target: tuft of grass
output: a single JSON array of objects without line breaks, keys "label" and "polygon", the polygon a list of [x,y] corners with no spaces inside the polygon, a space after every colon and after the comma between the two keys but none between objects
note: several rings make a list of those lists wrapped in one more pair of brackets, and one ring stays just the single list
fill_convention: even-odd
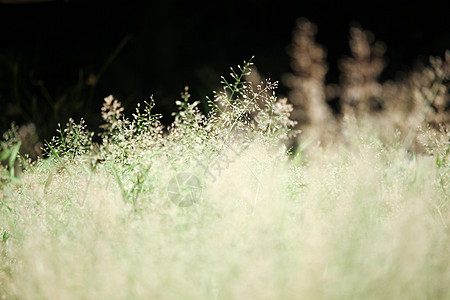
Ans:
[{"label": "tuft of grass", "polygon": [[211,109],[207,115],[201,114],[197,101],[191,102],[188,87],[181,95],[174,123],[166,129],[161,125],[159,116],[152,113],[153,99],[143,105],[129,118],[123,115],[121,103],[112,96],[105,98],[102,114],[105,124],[98,144],[92,141],[93,135],[82,121],[78,124],[71,120],[47,146],[47,158],[39,158],[34,162],[23,160],[23,172],[17,183],[2,180],[0,198],[0,295],[8,299],[313,299],[448,299],[450,234],[448,132],[423,131],[428,153],[412,152],[401,136],[377,129],[372,118],[344,118],[340,127],[345,138],[325,146],[302,143],[292,154],[285,145],[299,132],[293,130],[295,123],[291,118],[292,105],[275,94],[276,83],[265,81],[255,85],[245,79],[252,67],[251,59],[222,79],[223,87],[209,102]]}]

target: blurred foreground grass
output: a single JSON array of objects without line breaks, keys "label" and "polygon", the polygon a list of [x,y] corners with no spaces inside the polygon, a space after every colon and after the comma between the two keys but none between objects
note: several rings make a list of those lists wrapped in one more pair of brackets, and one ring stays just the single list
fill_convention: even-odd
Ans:
[{"label": "blurred foreground grass", "polygon": [[[70,121],[46,147],[48,157],[32,161],[17,155],[15,138],[4,142],[3,151],[7,163],[1,168],[0,213],[0,294],[5,299],[351,299],[450,299],[450,285],[449,134],[424,125],[416,135],[428,152],[410,152],[411,142],[392,127],[381,131],[375,119],[349,117],[342,120],[340,139],[324,146],[303,143],[291,155],[283,144],[295,134],[290,116],[293,107],[273,93],[276,84],[266,81],[256,86],[242,79],[250,72],[251,63],[246,63],[237,71],[232,70],[231,80],[223,78],[224,89],[209,101],[211,113],[205,117],[189,98],[188,89],[183,93],[172,125],[164,131],[157,115],[152,114],[153,101],[139,107],[131,118],[124,118],[120,102],[112,97],[106,98],[102,111],[104,122],[101,143],[92,143],[93,135],[82,122]],[[22,167],[21,175],[13,172],[16,158]]]}]

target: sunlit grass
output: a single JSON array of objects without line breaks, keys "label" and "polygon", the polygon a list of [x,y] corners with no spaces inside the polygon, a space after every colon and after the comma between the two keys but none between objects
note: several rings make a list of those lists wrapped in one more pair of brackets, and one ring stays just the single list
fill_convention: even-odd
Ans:
[{"label": "sunlit grass", "polygon": [[[450,278],[450,221],[448,185],[448,136],[437,134],[429,154],[411,153],[393,129],[390,144],[383,143],[379,137],[389,133],[376,131],[369,121],[343,123],[346,140],[325,146],[303,145],[291,155],[282,142],[291,135],[290,106],[274,95],[271,82],[254,89],[239,73],[248,73],[251,63],[246,63],[239,72],[232,72],[233,82],[224,81],[225,89],[211,102],[212,112],[207,116],[202,115],[185,90],[174,124],[164,133],[159,117],[151,114],[152,103],[137,111],[131,119],[123,118],[119,101],[107,97],[102,113],[106,124],[101,143],[95,146],[84,124],[69,123],[58,138],[47,144],[48,158],[32,163],[23,161],[23,173],[16,183],[6,168],[2,174],[1,195],[1,229],[0,294],[6,299],[448,299]],[[188,174],[199,181],[177,180],[175,187],[168,184],[179,174]],[[192,201],[186,205],[178,205],[186,194]]]}]

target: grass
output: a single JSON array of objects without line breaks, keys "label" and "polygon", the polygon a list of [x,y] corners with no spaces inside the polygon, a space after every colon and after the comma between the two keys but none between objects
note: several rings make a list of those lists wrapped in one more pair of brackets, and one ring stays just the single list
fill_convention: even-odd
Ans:
[{"label": "grass", "polygon": [[223,79],[224,87],[210,102],[211,112],[204,116],[197,107],[199,103],[190,101],[188,89],[183,93],[172,125],[164,130],[159,116],[152,114],[153,100],[138,107],[131,118],[123,117],[120,101],[108,96],[101,112],[105,122],[99,143],[92,142],[93,135],[82,121],[78,124],[71,120],[47,146],[47,157],[32,162],[21,157],[22,175],[16,176],[11,170],[17,153],[14,138],[4,142],[2,156],[10,164],[1,169],[0,217],[1,225],[0,295],[6,299],[450,299],[450,285],[449,137],[446,132],[423,128],[421,133],[428,152],[414,152],[400,133],[378,130],[374,118],[345,117],[340,124],[341,140],[322,145],[313,142],[288,152],[285,144],[297,134],[290,116],[293,107],[273,92],[277,84],[266,81],[257,86],[243,80],[253,64],[247,61],[238,71],[232,70],[231,79]]}]

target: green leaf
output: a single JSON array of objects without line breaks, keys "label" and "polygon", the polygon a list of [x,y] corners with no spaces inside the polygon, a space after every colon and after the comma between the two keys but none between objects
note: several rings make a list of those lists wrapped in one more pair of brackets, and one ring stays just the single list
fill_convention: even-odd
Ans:
[{"label": "green leaf", "polygon": [[9,165],[10,170],[13,170],[14,168],[14,164],[18,154],[20,148],[22,143],[20,141],[12,147],[10,154],[8,163]]}]

